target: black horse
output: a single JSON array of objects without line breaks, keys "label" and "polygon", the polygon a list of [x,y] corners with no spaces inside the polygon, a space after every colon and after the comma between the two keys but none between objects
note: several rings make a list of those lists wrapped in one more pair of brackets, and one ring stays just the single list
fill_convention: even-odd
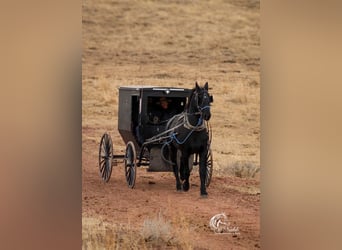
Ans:
[{"label": "black horse", "polygon": [[[188,191],[190,187],[189,178],[190,174],[189,163],[189,158],[191,154],[199,154],[199,171],[201,184],[200,189],[200,193],[202,197],[206,197],[208,195],[206,189],[205,181],[207,173],[207,158],[209,146],[208,144],[209,138],[208,132],[205,121],[209,120],[211,116],[210,109],[210,104],[212,101],[212,97],[208,92],[208,83],[206,83],[202,89],[196,82],[196,84],[190,95],[184,112],[171,118],[167,125],[166,129],[171,131],[170,136],[171,139],[168,143],[170,155],[169,156],[173,166],[173,170],[176,178],[176,185],[177,191],[182,191],[180,190]],[[177,150],[181,152],[180,161],[180,167],[177,163]]]}]

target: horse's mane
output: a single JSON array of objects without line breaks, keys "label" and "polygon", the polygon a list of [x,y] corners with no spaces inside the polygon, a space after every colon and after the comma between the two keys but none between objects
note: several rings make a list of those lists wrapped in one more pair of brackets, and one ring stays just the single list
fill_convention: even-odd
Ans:
[{"label": "horse's mane", "polygon": [[186,109],[188,111],[190,107],[190,104],[195,92],[196,88],[194,88],[192,89],[187,102],[185,107],[185,111]]}]

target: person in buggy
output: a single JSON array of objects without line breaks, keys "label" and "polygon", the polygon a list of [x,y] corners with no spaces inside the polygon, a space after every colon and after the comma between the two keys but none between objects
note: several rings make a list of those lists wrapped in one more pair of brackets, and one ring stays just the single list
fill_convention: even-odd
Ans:
[{"label": "person in buggy", "polygon": [[[177,110],[171,104],[172,100],[168,99],[164,97],[160,97],[157,101],[150,104],[149,111],[147,116],[147,124],[158,125],[166,125],[167,121],[177,114]],[[140,130],[140,128],[138,124],[135,128],[135,135],[137,140],[140,146],[144,141],[144,139]]]},{"label": "person in buggy", "polygon": [[172,105],[170,105],[171,101],[165,97],[162,97],[158,100],[160,101],[156,103],[156,107],[151,111],[150,116],[150,121],[154,124],[163,124],[165,123],[176,114],[176,110],[172,108]]}]

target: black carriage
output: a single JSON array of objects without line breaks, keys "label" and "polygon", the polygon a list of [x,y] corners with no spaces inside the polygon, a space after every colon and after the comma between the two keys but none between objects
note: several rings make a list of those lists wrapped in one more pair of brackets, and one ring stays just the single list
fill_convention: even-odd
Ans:
[{"label": "black carriage", "polygon": [[[165,159],[163,146],[170,138],[166,128],[168,119],[163,120],[155,116],[155,112],[158,111],[158,107],[163,99],[168,102],[169,108],[161,115],[170,115],[175,116],[184,112],[185,106],[188,100],[191,90],[183,88],[175,88],[144,86],[124,86],[119,88],[118,123],[118,130],[122,138],[126,145],[125,155],[115,155],[114,152],[112,140],[109,134],[105,133],[101,138],[99,150],[99,169],[101,178],[104,182],[108,182],[111,176],[112,167],[123,161],[125,169],[125,175],[128,187],[133,188],[135,183],[137,167],[146,167],[147,171],[158,172],[165,172],[172,171],[172,166],[169,161]],[[209,136],[207,160],[207,175],[204,183],[208,187],[211,180],[213,169],[213,162],[212,153],[210,148],[211,134],[209,123],[207,121],[206,126]],[[191,172],[192,167],[198,165],[198,155],[194,154],[189,157],[189,167]],[[177,151],[177,160],[179,160],[179,156]]]}]

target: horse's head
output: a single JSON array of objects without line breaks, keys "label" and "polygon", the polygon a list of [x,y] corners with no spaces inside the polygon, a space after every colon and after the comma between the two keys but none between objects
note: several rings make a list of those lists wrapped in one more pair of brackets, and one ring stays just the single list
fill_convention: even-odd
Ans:
[{"label": "horse's head", "polygon": [[207,121],[209,120],[211,116],[210,107],[210,103],[213,102],[213,97],[209,94],[208,89],[208,82],[206,82],[203,88],[199,86],[197,82],[194,90],[194,99],[193,101],[196,106],[197,112],[199,112],[203,119]]}]

